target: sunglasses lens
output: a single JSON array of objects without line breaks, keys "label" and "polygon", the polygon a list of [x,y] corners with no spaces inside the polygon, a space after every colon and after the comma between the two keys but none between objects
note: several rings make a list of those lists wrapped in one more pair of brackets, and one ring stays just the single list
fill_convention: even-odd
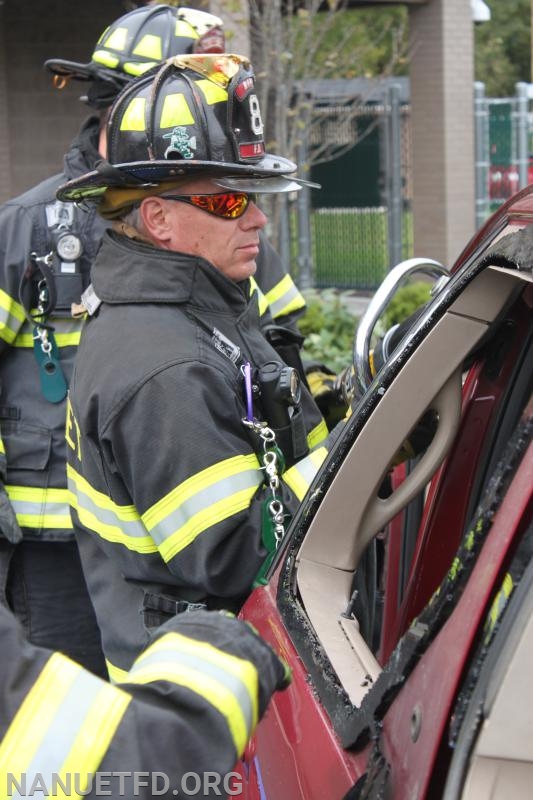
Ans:
[{"label": "sunglasses lens", "polygon": [[248,194],[240,193],[222,193],[213,195],[194,195],[190,197],[191,202],[198,207],[216,216],[228,219],[233,219],[238,218],[244,214],[249,202]]}]

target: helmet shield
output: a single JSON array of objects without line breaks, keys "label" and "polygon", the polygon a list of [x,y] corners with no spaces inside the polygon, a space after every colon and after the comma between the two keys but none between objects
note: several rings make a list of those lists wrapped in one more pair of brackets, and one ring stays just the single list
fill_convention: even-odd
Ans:
[{"label": "helmet shield", "polygon": [[201,173],[216,176],[253,177],[259,179],[282,176],[294,172],[296,165],[286,159],[265,153],[263,125],[254,83],[254,75],[248,59],[235,55],[194,55],[176,57],[168,61],[155,73],[145,76],[123,90],[113,105],[108,123],[108,165],[70,182],[60,189],[58,196],[65,200],[75,200],[97,194],[112,186],[133,187],[148,183],[158,183]]}]

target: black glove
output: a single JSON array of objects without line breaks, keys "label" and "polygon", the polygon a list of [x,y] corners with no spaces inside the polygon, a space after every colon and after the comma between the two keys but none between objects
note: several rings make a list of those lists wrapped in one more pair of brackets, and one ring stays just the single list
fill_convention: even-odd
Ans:
[{"label": "black glove", "polygon": [[313,363],[306,365],[306,377],[312,395],[327,424],[329,430],[332,430],[339,421],[344,418],[353,395],[353,366],[345,367],[340,373],[336,374],[323,364]]},{"label": "black glove", "polygon": [[4,486],[0,480],[0,533],[11,543],[16,544],[22,540],[23,535],[19,525],[13,508]]},{"label": "black glove", "polygon": [[263,714],[273,693],[277,690],[285,689],[291,683],[291,673],[289,667],[266,641],[262,639],[250,624],[236,618],[228,612],[208,611],[199,610],[181,614],[174,617],[157,630],[156,639],[168,631],[178,632],[185,636],[209,643],[215,647],[237,657],[250,662],[256,667],[259,680],[259,693],[258,702],[259,716]]}]

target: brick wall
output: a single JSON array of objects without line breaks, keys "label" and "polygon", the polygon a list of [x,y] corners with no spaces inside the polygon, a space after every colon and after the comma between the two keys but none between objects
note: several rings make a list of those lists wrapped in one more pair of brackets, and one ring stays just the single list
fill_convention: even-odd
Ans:
[{"label": "brick wall", "polygon": [[411,62],[411,107],[413,162],[414,255],[433,257],[450,266],[475,230],[473,103],[473,26],[470,0],[431,0],[426,5],[410,8]]},{"label": "brick wall", "polygon": [[5,0],[0,5],[0,166],[1,170],[0,191],[0,202],[19,193],[60,170],[64,151],[76,133],[80,123],[88,115],[88,108],[78,100],[85,84],[74,82],[60,92],[53,89],[50,75],[42,68],[46,58],[57,57],[87,62],[101,33],[109,23],[129,10],[121,0]]}]

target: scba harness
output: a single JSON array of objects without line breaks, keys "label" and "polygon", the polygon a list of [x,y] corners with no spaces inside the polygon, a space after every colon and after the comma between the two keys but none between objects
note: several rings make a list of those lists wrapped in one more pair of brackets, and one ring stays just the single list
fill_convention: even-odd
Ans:
[{"label": "scba harness", "polygon": [[19,300],[32,330],[34,345],[34,354],[38,365],[42,395],[50,403],[60,403],[65,399],[68,389],[67,382],[60,363],[59,349],[54,336],[55,327],[48,322],[51,316],[71,318],[72,304],[79,303],[83,288],[83,277],[78,263],[83,251],[83,244],[76,230],[74,206],[57,201],[46,206],[46,219],[51,249],[42,256],[32,251],[28,266],[23,272],[19,286]]}]

